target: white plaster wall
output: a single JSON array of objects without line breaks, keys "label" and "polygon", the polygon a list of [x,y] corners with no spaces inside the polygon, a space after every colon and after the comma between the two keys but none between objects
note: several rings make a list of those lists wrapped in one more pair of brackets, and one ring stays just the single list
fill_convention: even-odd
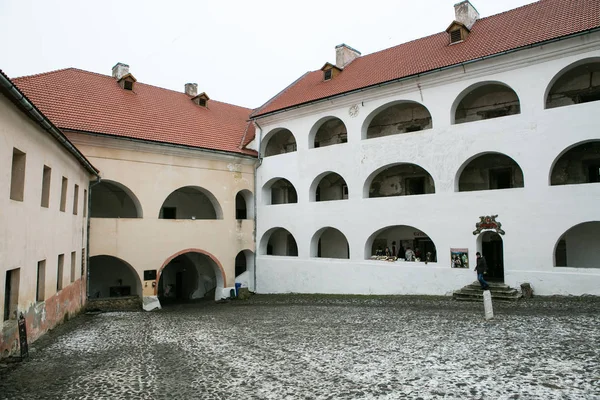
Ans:
[{"label": "white plaster wall", "polygon": [[[496,58],[311,105],[259,119],[263,137],[276,128],[287,128],[297,137],[298,151],[265,158],[257,172],[257,241],[271,228],[279,226],[289,230],[298,244],[299,257],[270,257],[261,252],[257,255],[257,291],[262,293],[281,292],[401,294],[405,293],[448,294],[475,280],[474,270],[450,269],[450,248],[468,248],[472,259],[477,251],[477,239],[472,233],[481,215],[497,214],[507,234],[503,237],[505,282],[514,287],[529,281],[538,295],[600,293],[600,268],[553,268],[554,247],[562,234],[576,224],[600,219],[600,184],[549,186],[550,170],[556,157],[566,148],[581,141],[599,139],[600,103],[596,102],[546,110],[544,106],[547,87],[556,74],[570,64],[584,58],[600,56],[600,34],[596,33]],[[394,225],[408,225],[427,233],[437,247],[438,262],[425,265],[377,262],[364,260],[366,240],[377,230]],[[457,96],[469,87],[483,81],[497,81],[509,85],[520,98],[522,114],[456,125],[451,125],[451,116],[457,104]],[[470,159],[486,152],[499,152],[513,158],[523,170],[525,187],[493,191],[456,192],[458,174]],[[364,181],[379,167],[398,162],[414,163],[427,170],[435,181],[436,194],[381,198],[363,198]],[[433,129],[361,141],[374,110],[400,100],[420,102],[431,112]],[[338,229],[348,238],[351,260],[321,260],[310,257],[310,242],[315,232],[327,225]],[[348,128],[348,143],[309,150],[307,136],[316,122],[327,116],[339,117]],[[349,199],[345,201],[309,202],[309,188],[315,177],[326,171],[335,171],[344,177],[349,188]],[[273,177],[287,178],[298,191],[298,203],[270,206],[260,188]],[[358,104],[359,116],[349,117],[348,108]]]}]

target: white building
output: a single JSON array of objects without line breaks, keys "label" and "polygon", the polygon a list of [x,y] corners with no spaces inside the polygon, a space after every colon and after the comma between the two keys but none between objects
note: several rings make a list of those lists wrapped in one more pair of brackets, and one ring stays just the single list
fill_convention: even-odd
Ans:
[{"label": "white building", "polygon": [[[345,45],[336,46],[336,62],[302,77],[252,114],[258,130],[252,146],[260,151],[260,165],[256,172],[257,236],[255,291],[262,293],[448,294],[475,280],[473,269],[477,250],[487,258],[491,277],[514,287],[529,281],[537,294],[600,294],[600,18],[600,2],[593,0],[578,1],[545,0],[481,20],[468,0],[455,5],[456,20],[443,32],[366,56]],[[386,247],[420,247],[420,262],[372,260],[374,253]],[[488,229],[473,234],[481,216],[495,216],[505,234]],[[452,268],[451,249],[468,252],[470,268]]]}]

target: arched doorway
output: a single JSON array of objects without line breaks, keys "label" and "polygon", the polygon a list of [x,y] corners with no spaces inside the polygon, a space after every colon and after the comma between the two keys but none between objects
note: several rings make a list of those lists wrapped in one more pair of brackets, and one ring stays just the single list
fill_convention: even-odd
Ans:
[{"label": "arched doorway", "polygon": [[331,227],[325,227],[318,230],[313,236],[311,242],[311,257],[345,259],[349,259],[349,245],[346,237],[342,232],[335,228]]},{"label": "arched doorway", "polygon": [[243,287],[249,287],[251,272],[254,268],[254,253],[250,250],[241,250],[237,255],[235,259],[235,279],[236,283],[241,283]]},{"label": "arched doorway", "polygon": [[258,254],[276,256],[287,256],[298,257],[298,247],[295,238],[290,232],[283,228],[275,227],[265,232],[261,240]]},{"label": "arched doorway", "polygon": [[115,297],[138,296],[142,295],[142,286],[141,281],[137,273],[131,265],[119,258],[107,255],[98,255],[90,258],[89,263],[89,298],[104,298]]},{"label": "arched doorway", "polygon": [[484,279],[495,282],[504,282],[504,266],[503,243],[501,235],[492,231],[486,231],[479,234],[477,248],[486,261],[488,269]]},{"label": "arched doorway", "polygon": [[237,220],[250,219],[254,219],[254,200],[252,192],[248,190],[244,189],[237,193],[235,198],[236,218]]},{"label": "arched doorway", "polygon": [[187,250],[179,253],[167,260],[161,269],[158,279],[157,291],[157,295],[162,305],[169,304],[190,302],[202,299],[215,299],[220,298],[225,279],[221,265],[210,255],[199,250]]}]

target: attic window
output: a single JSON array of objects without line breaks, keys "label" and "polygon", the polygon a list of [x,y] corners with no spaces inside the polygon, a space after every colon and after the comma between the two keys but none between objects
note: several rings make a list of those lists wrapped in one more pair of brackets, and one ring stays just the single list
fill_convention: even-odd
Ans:
[{"label": "attic window", "polygon": [[210,98],[204,92],[192,98],[191,100],[198,105],[205,108],[207,107],[208,100],[210,100]]},{"label": "attic window", "polygon": [[330,69],[324,71],[324,81],[326,81],[331,80],[332,76],[332,70]]},{"label": "attic window", "polygon": [[133,90],[133,82],[128,80],[126,80],[122,83],[124,83],[124,89],[127,90]]},{"label": "attic window", "polygon": [[207,102],[206,99],[201,98],[199,99],[198,100],[198,104],[199,106],[206,107]]},{"label": "attic window", "polygon": [[460,28],[451,31],[450,34],[451,43],[456,43],[461,41],[462,39],[461,30]]}]

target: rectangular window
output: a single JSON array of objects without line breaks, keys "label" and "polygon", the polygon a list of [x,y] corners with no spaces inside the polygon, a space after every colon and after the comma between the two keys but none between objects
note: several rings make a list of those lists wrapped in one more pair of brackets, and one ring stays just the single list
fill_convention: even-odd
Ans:
[{"label": "rectangular window", "polygon": [[51,168],[45,165],[44,164],[43,171],[42,187],[41,202],[41,206],[47,208],[49,207],[50,194],[51,174]]},{"label": "rectangular window", "polygon": [[71,266],[70,277],[70,281],[72,284],[75,280],[76,268],[76,253],[74,250],[71,254]]},{"label": "rectangular window", "polygon": [[78,199],[79,187],[76,183],[74,186],[73,205],[73,214],[76,215],[77,215],[78,211]]},{"label": "rectangular window", "polygon": [[57,274],[57,284],[56,288],[57,292],[61,290],[63,288],[64,264],[64,254],[60,254],[58,257]]},{"label": "rectangular window", "polygon": [[87,191],[88,190],[84,189],[83,204],[83,216],[84,218],[87,217],[87,203],[88,205]]},{"label": "rectangular window", "polygon": [[46,260],[38,261],[37,270],[37,276],[36,299],[37,302],[41,302],[45,300],[45,288],[46,266]]},{"label": "rectangular window", "polygon": [[85,248],[82,248],[81,257],[81,273],[80,277],[82,278],[84,277],[85,269],[85,257],[86,253],[85,252]]},{"label": "rectangular window", "polygon": [[15,148],[13,148],[12,166],[11,175],[10,199],[18,201],[23,201],[24,197],[25,166],[26,162],[26,154]]},{"label": "rectangular window", "polygon": [[20,280],[20,268],[10,270],[6,271],[5,281],[4,302],[4,321],[11,319],[17,319],[18,303],[19,288]]},{"label": "rectangular window", "polygon": [[63,176],[62,179],[61,197],[60,204],[60,211],[65,212],[66,208],[67,189],[68,187],[68,180],[67,178]]}]

